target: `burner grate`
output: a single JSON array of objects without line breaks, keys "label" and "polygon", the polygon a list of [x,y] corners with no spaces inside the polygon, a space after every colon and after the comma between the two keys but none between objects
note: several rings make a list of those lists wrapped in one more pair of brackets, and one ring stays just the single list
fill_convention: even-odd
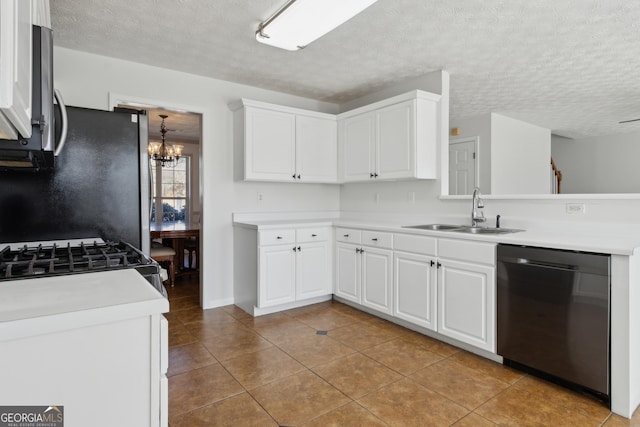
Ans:
[{"label": "burner grate", "polygon": [[57,275],[125,268],[133,268],[150,264],[151,262],[147,257],[134,247],[124,242],[109,242],[101,243],[95,242],[91,244],[65,245],[30,246],[26,245],[15,250],[8,246],[0,250],[0,280],[41,276]]}]

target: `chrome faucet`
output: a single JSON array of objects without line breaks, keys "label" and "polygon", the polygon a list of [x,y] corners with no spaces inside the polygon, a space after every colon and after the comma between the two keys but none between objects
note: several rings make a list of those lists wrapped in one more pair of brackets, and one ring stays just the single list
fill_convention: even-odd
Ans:
[{"label": "chrome faucet", "polygon": [[486,221],[483,211],[479,209],[484,208],[484,204],[481,198],[481,193],[479,187],[475,187],[473,191],[472,201],[471,222],[472,227],[477,227],[479,223]]}]

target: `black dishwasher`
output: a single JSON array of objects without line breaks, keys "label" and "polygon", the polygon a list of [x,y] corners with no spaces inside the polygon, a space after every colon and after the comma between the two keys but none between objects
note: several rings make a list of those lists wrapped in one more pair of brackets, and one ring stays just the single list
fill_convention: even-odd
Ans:
[{"label": "black dishwasher", "polygon": [[500,244],[497,249],[497,349],[506,364],[570,386],[577,386],[598,396],[608,403],[610,391],[610,255]]}]

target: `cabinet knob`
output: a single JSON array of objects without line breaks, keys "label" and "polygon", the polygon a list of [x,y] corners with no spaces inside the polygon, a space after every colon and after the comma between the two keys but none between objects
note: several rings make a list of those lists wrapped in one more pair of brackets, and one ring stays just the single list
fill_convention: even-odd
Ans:
[{"label": "cabinet knob", "polygon": [[299,245],[297,248],[298,251],[301,251],[301,247]]},{"label": "cabinet knob", "polygon": [[359,253],[361,250],[358,248],[356,248],[356,253]]},{"label": "cabinet knob", "polygon": [[282,236],[277,236],[277,239],[282,239]]},{"label": "cabinet knob", "polygon": [[294,245],[293,250],[293,251],[297,251],[297,249]]},{"label": "cabinet knob", "polygon": [[294,173],[292,176],[293,179],[296,179],[296,175]]},{"label": "cabinet knob", "polygon": [[373,178],[374,177],[374,173],[370,173],[370,178]]},{"label": "cabinet knob", "polygon": [[377,178],[378,176],[378,174],[376,173],[374,173],[374,178]]},{"label": "cabinet knob", "polygon": [[311,237],[317,237],[317,235],[316,234],[312,234]]},{"label": "cabinet knob", "polygon": [[299,173],[297,176],[297,179],[301,179],[301,175]]},{"label": "cabinet knob", "polygon": [[440,268],[442,265],[439,261],[437,264],[437,268]]},{"label": "cabinet knob", "polygon": [[345,234],[344,236],[343,234],[343,237],[348,238],[349,236],[349,234]]},{"label": "cabinet knob", "polygon": [[435,263],[432,259],[430,262],[430,266],[432,267],[436,264]]},{"label": "cabinet knob", "polygon": [[366,252],[364,250],[364,249],[361,248],[360,251],[362,253]]},{"label": "cabinet knob", "polygon": [[378,241],[378,238],[373,238],[370,240],[374,241]]}]

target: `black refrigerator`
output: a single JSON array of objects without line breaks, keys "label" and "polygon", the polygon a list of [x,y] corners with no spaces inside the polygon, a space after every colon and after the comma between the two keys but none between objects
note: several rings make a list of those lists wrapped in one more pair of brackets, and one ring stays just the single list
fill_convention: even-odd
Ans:
[{"label": "black refrigerator", "polygon": [[35,172],[6,171],[0,172],[0,242],[20,242],[98,237],[111,241],[123,241],[131,244],[149,254],[149,166],[147,153],[148,135],[148,123],[145,111],[125,110],[105,111],[67,106],[68,129],[66,143],[55,160],[55,167],[51,170]]}]

